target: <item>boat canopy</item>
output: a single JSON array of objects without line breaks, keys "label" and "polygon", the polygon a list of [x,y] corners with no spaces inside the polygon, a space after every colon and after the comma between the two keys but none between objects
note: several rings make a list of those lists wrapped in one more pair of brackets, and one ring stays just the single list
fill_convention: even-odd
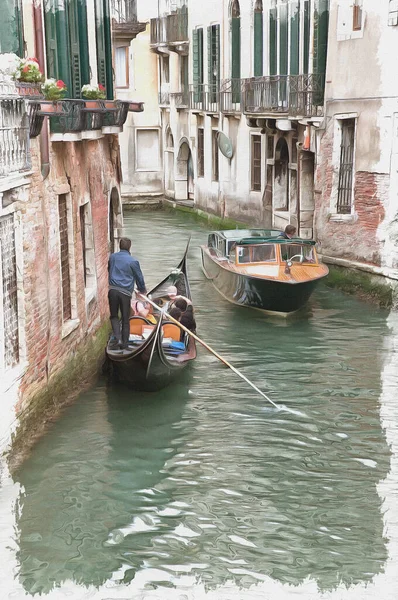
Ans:
[{"label": "boat canopy", "polygon": [[298,238],[292,238],[288,239],[282,238],[277,239],[271,237],[267,238],[245,238],[237,240],[237,245],[249,245],[265,243],[289,244],[314,246],[317,243],[313,240],[310,240]]}]

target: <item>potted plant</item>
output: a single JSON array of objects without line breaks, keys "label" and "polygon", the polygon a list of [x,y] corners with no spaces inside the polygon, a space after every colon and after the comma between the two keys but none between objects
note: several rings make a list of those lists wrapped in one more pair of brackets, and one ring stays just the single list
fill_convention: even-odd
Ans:
[{"label": "potted plant", "polygon": [[39,84],[43,79],[43,75],[39,67],[38,59],[34,58],[28,58],[24,59],[20,59],[18,66],[14,73],[14,78],[17,82],[28,83],[32,83]]},{"label": "potted plant", "polygon": [[98,108],[99,106],[98,100],[103,100],[106,96],[105,91],[105,87],[100,84],[98,86],[94,85],[87,84],[82,87],[81,91],[82,97],[86,100],[86,108]]},{"label": "potted plant", "polygon": [[62,100],[67,90],[66,84],[61,80],[56,80],[53,78],[45,80],[41,87],[45,100],[49,101],[46,106],[46,112],[58,112],[62,111],[62,107],[57,103]]}]

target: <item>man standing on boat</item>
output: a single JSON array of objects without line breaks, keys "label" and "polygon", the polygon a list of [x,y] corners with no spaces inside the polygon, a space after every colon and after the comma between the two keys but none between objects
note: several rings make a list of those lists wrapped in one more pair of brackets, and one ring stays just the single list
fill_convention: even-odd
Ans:
[{"label": "man standing on boat", "polygon": [[289,239],[291,239],[296,233],[296,227],[290,224],[285,227],[285,230],[278,235],[278,238]]},{"label": "man standing on boat", "polygon": [[[109,276],[109,289],[108,296],[110,311],[110,319],[115,340],[113,344],[114,348],[126,349],[128,345],[129,335],[129,322],[131,309],[130,306],[135,283],[140,293],[147,294],[144,278],[138,260],[130,255],[131,240],[127,238],[121,238],[119,243],[120,251],[110,255],[108,266]],[[122,327],[120,332],[119,309],[121,314]]]}]

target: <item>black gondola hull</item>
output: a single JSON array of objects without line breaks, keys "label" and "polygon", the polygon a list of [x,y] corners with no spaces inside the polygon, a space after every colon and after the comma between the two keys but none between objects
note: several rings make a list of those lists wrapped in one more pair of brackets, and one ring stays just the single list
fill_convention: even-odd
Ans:
[{"label": "black gondola hull", "polygon": [[292,313],[302,308],[307,302],[320,279],[318,279],[296,283],[288,283],[251,276],[232,271],[222,266],[208,254],[205,248],[201,248],[203,270],[207,278],[211,280],[221,295],[234,304],[254,308],[272,313],[287,314]]}]

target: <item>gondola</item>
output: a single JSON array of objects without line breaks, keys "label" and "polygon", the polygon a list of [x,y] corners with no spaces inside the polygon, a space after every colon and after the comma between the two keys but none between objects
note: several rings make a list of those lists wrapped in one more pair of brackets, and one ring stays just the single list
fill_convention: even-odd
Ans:
[{"label": "gondola", "polygon": [[327,266],[319,262],[315,247],[315,241],[298,238],[290,239],[281,238],[279,230],[268,230],[252,229],[250,230],[238,230],[216,231],[209,234],[207,245],[201,247],[203,270],[207,278],[211,280],[221,295],[234,304],[258,309],[270,313],[286,316],[299,310],[306,304],[315,287],[323,277],[327,276],[328,270]]},{"label": "gondola", "polygon": [[[196,349],[195,340],[187,334],[177,325],[168,320],[164,314],[154,310],[154,315],[158,320],[156,326],[146,319],[139,316],[131,316],[130,321],[130,336],[128,349],[122,350],[111,349],[109,341],[106,349],[106,353],[112,376],[119,381],[139,390],[156,391],[168,385],[196,358]],[[161,307],[169,300],[165,292],[169,286],[176,286],[178,294],[191,299],[191,294],[187,272],[187,263],[188,243],[183,258],[176,268],[163,280],[148,293],[152,300]]]}]

